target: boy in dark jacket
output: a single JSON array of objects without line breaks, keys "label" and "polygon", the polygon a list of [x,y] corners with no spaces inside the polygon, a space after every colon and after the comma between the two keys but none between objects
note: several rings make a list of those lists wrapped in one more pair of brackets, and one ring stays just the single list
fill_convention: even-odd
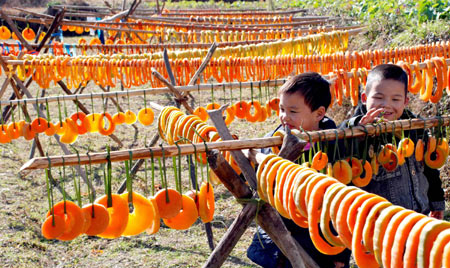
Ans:
[{"label": "boy in dark jacket", "polygon": [[[288,80],[280,89],[280,110],[279,117],[282,124],[266,136],[271,136],[274,132],[287,126],[291,129],[302,129],[309,131],[336,128],[335,123],[324,115],[331,102],[330,83],[317,73],[303,73]],[[292,267],[287,259],[266,233],[259,227],[247,252],[247,256],[256,263],[264,267]],[[349,267],[350,250],[346,250],[338,255],[332,256],[320,253],[315,247],[312,242],[307,228],[302,228],[289,219],[282,217],[287,228],[298,242],[320,267]],[[267,154],[272,152],[270,149],[263,149],[262,152]],[[304,153],[306,157],[309,153]]]},{"label": "boy in dark jacket", "polygon": [[[395,171],[389,172],[380,166],[378,174],[374,176],[368,186],[361,188],[367,191],[384,197],[392,203],[430,216],[439,219],[443,219],[444,209],[445,209],[444,194],[441,184],[439,171],[428,167],[422,162],[416,161],[414,155],[405,159],[405,164],[398,166]],[[404,119],[416,118],[417,117],[405,108],[409,101],[407,94],[408,77],[404,70],[399,66],[391,64],[383,64],[375,67],[370,71],[367,78],[366,89],[361,95],[361,100],[363,104],[358,107],[353,117],[341,124],[341,128],[368,124],[377,121],[390,121]],[[418,138],[422,137],[424,130],[413,130],[408,134],[415,144]],[[392,141],[392,134],[388,133],[386,139]],[[362,150],[363,143],[356,143]],[[399,143],[399,138],[394,136],[396,143]],[[372,137],[369,144],[375,142]]]}]

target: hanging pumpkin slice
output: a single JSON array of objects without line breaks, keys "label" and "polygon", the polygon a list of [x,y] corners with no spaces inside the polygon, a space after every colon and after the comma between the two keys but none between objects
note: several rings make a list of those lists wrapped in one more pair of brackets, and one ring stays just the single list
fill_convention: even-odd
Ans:
[{"label": "hanging pumpkin slice", "polygon": [[78,131],[76,123],[70,118],[66,118],[65,123],[66,121],[66,125],[64,133],[59,140],[63,143],[67,144],[71,144],[75,142],[78,136]]},{"label": "hanging pumpkin slice", "polygon": [[352,158],[347,159],[351,167],[352,171],[352,179],[355,178],[359,177],[363,172],[364,170],[360,160],[355,157],[350,157]]},{"label": "hanging pumpkin slice", "polygon": [[195,223],[199,215],[196,203],[193,198],[186,195],[182,195],[182,209],[175,217],[167,219],[163,219],[164,223],[168,226],[173,229],[179,230],[183,230],[188,229],[191,225]]},{"label": "hanging pumpkin slice", "polygon": [[32,129],[37,133],[41,133],[45,132],[48,128],[48,123],[46,119],[41,117],[37,117],[39,118],[34,119],[31,124]]},{"label": "hanging pumpkin slice", "polygon": [[225,124],[228,126],[229,125],[234,121],[235,117],[235,110],[234,106],[230,106],[232,107],[227,107],[226,112]]},{"label": "hanging pumpkin slice", "polygon": [[351,182],[352,178],[352,167],[350,166],[348,161],[344,160],[337,160],[333,165],[333,177],[337,179],[339,181],[344,184],[348,184]]},{"label": "hanging pumpkin slice", "polygon": [[107,209],[102,205],[95,203],[91,204],[88,204],[82,207],[83,212],[88,213],[88,216],[92,217],[91,218],[91,223],[88,229],[84,232],[86,235],[93,236],[97,235],[105,231],[109,224],[109,214]]},{"label": "hanging pumpkin slice", "polygon": [[[261,117],[262,109],[259,101],[256,100],[252,102],[251,103],[246,115],[246,120],[253,123],[255,122]],[[251,113],[251,107],[254,107],[254,114]]]},{"label": "hanging pumpkin slice", "polygon": [[389,156],[390,158],[388,162],[382,165],[386,170],[390,172],[390,171],[394,171],[398,167],[399,163],[399,157],[396,151],[390,150]]},{"label": "hanging pumpkin slice", "polygon": [[125,113],[118,111],[120,112],[115,113],[112,117],[112,122],[116,125],[120,125],[124,123],[125,123],[126,119]]},{"label": "hanging pumpkin slice", "polygon": [[12,140],[19,138],[22,134],[23,133],[19,123],[17,122],[12,122],[7,126],[6,130],[7,130],[6,132]]},{"label": "hanging pumpkin slice", "polygon": [[[108,112],[103,112],[105,113],[102,113],[99,120],[98,121],[98,125],[99,133],[103,135],[108,136],[112,134],[114,132],[115,128],[115,122],[114,124],[113,119],[111,116]],[[105,126],[105,117],[108,121],[108,125],[109,124],[107,128],[103,127]]]},{"label": "hanging pumpkin slice", "polygon": [[404,157],[411,157],[414,152],[414,142],[409,138],[404,138],[399,142],[398,149],[398,150],[402,150],[402,153]]},{"label": "hanging pumpkin slice", "polygon": [[193,114],[198,116],[203,122],[206,122],[208,118],[207,108],[206,110],[204,107],[200,106],[195,109]]},{"label": "hanging pumpkin slice", "polygon": [[84,124],[84,121],[86,117],[86,115],[85,113],[80,111],[81,112],[73,113],[70,117],[75,123],[77,127],[77,133],[80,135],[87,133],[87,129]]},{"label": "hanging pumpkin slice", "polygon": [[41,42],[44,38],[46,34],[46,32],[41,32],[39,35],[38,41]]},{"label": "hanging pumpkin slice", "polygon": [[147,198],[149,199],[152,205],[153,212],[154,218],[153,216],[153,221],[151,225],[146,231],[146,233],[150,235],[153,234],[154,234],[159,231],[160,225],[160,220],[161,220],[155,199],[152,197]]},{"label": "hanging pumpkin slice", "polygon": [[448,155],[448,150],[444,150],[444,149],[440,147],[436,147],[434,151],[427,149],[424,156],[425,164],[431,168],[436,169],[438,169],[442,167],[446,162]]},{"label": "hanging pumpkin slice", "polygon": [[420,99],[426,102],[429,101],[432,95],[434,83],[434,79],[435,73],[433,69],[432,62],[429,60],[425,60],[426,65],[426,69],[423,74],[423,79],[424,81],[426,77],[426,82],[422,87],[420,91]]},{"label": "hanging pumpkin slice", "polygon": [[148,107],[146,108],[142,108],[138,113],[138,120],[142,125],[147,126],[151,125],[153,123],[154,119],[154,113],[152,109]]},{"label": "hanging pumpkin slice", "polygon": [[199,197],[199,215],[202,221],[202,222],[206,223],[212,221],[214,214],[215,207],[214,194],[213,186],[209,183],[207,182],[203,182],[200,188]]},{"label": "hanging pumpkin slice", "polygon": [[11,33],[9,29],[5,26],[4,25],[0,27],[0,39],[5,40],[10,39],[11,37]]},{"label": "hanging pumpkin slice", "polygon": [[27,41],[33,41],[36,36],[35,32],[34,31],[34,30],[29,27],[26,27],[22,32],[22,34],[23,38]]},{"label": "hanging pumpkin slice", "polygon": [[[74,203],[70,201],[66,200],[67,201],[61,201],[54,205],[52,209],[54,214],[62,218],[65,222],[65,226],[63,234],[57,237],[57,239],[65,241],[72,240],[81,234],[82,229],[84,225],[84,216],[80,207]],[[47,213],[47,217],[50,217],[52,214],[51,210]]]},{"label": "hanging pumpkin slice", "polygon": [[125,113],[125,123],[129,125],[133,124],[137,121],[137,117],[135,113],[130,110],[127,110]]},{"label": "hanging pumpkin slice", "polygon": [[352,179],[352,183],[356,186],[359,187],[363,187],[367,186],[370,182],[372,178],[373,173],[372,172],[372,167],[370,162],[366,160],[363,166],[364,170],[361,175]]},{"label": "hanging pumpkin slice", "polygon": [[19,41],[19,39],[15,33],[13,31],[11,35],[12,39]]},{"label": "hanging pumpkin slice", "polygon": [[310,166],[318,171],[319,171],[326,167],[326,166],[328,162],[328,158],[327,154],[319,150],[314,156],[312,160],[312,166]]},{"label": "hanging pumpkin slice", "polygon": [[239,101],[234,104],[235,116],[238,118],[242,119],[246,118],[246,116],[248,112],[250,109],[250,104],[245,101]]},{"label": "hanging pumpkin slice", "polygon": [[100,127],[104,127],[105,124],[104,119],[101,123],[100,121],[101,115],[100,113],[93,113],[86,115],[86,116],[83,121],[83,127],[86,128],[87,132],[94,133],[98,133]]},{"label": "hanging pumpkin slice", "polygon": [[182,204],[182,197],[179,192],[173,189],[167,188],[169,189],[163,189],[159,191],[156,193],[154,198],[156,202],[160,217],[163,218],[172,218],[176,216],[180,211]]},{"label": "hanging pumpkin slice", "polygon": [[[143,196],[135,192],[132,192],[132,198],[133,212],[128,214],[128,222],[124,231],[122,234],[124,236],[128,236],[137,235],[143,232],[151,226],[153,219],[153,210],[151,202]],[[122,199],[129,203],[129,193],[125,193],[120,195]]]},{"label": "hanging pumpkin slice", "polygon": [[111,207],[108,207],[108,194],[98,198],[95,202],[96,203],[106,207],[109,214],[109,223],[106,229],[102,233],[98,234],[99,237],[106,238],[110,239],[120,237],[123,232],[127,226],[128,220],[129,209],[127,201],[121,198],[121,196],[117,194],[111,194]]},{"label": "hanging pumpkin slice", "polygon": [[63,234],[65,229],[65,222],[63,218],[55,214],[56,215],[52,215],[48,216],[42,225],[41,228],[41,232],[43,236],[47,239],[55,239]]},{"label": "hanging pumpkin slice", "polygon": [[418,161],[422,161],[424,156],[424,143],[422,139],[419,139],[415,147],[415,159]]},{"label": "hanging pumpkin slice", "polygon": [[383,165],[389,162],[390,160],[390,154],[393,152],[386,146],[382,146],[381,150],[378,155],[377,158],[377,162]]}]

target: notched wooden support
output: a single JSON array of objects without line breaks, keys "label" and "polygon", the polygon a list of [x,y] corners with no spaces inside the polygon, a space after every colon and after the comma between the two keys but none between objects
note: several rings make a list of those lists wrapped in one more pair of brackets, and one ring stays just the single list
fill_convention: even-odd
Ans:
[{"label": "notched wooden support", "polygon": [[288,160],[293,161],[297,160],[303,152],[304,147],[307,145],[307,142],[292,134],[291,130],[287,125],[285,128],[285,132],[286,134],[283,140],[283,143],[279,153],[278,156]]}]

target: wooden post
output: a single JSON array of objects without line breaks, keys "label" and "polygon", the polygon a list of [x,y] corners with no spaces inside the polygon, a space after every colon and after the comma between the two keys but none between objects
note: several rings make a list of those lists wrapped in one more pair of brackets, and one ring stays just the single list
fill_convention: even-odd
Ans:
[{"label": "wooden post", "polygon": [[213,54],[218,46],[216,42],[214,42],[209,49],[207,54],[203,60],[203,61],[197,70],[192,77],[188,84],[189,85],[195,85],[197,80],[201,74],[207,66],[211,59],[213,55]]},{"label": "wooden post", "polygon": [[182,96],[180,92],[155,69],[152,66],[152,75],[154,76],[166,85],[169,89],[175,96],[177,100],[178,101],[183,105],[190,114],[193,114],[194,111],[187,102],[187,101],[186,97]]},{"label": "wooden post", "polygon": [[[293,267],[319,267],[291,235],[284,224],[278,212],[268,204],[263,204],[257,216],[257,219],[260,225],[272,239],[291,263]],[[230,246],[234,247],[233,242],[237,242],[242,234],[241,228],[247,228],[250,220],[254,218],[254,215],[250,216],[246,214],[241,214],[236,220],[236,224],[232,225],[233,229],[228,231],[226,236],[223,237],[220,243],[221,247],[216,249],[210,257],[204,267],[220,267],[228,253],[233,249]],[[233,139],[222,117],[222,112],[226,107],[226,105],[217,110],[209,111],[208,113],[216,128],[219,134],[223,140]],[[256,175],[248,160],[241,151],[230,151],[238,154],[232,154],[245,176],[251,185],[252,183],[249,178],[254,180],[254,189],[256,189]],[[248,205],[259,206],[259,203],[250,201],[244,209],[249,213],[254,211],[256,216],[256,209],[247,208]],[[228,176],[224,175],[226,171],[216,173],[216,175],[221,175],[220,179],[226,181]],[[293,155],[286,149],[286,154]],[[232,240],[227,242],[221,242],[228,239]],[[240,183],[235,178],[234,183]],[[242,158],[246,161],[241,164]],[[247,174],[244,173],[244,169],[246,169]],[[293,138],[289,140],[295,141]]]},{"label": "wooden post", "polygon": [[[237,150],[230,151],[230,152],[235,160],[239,167],[242,171],[246,179],[250,185],[253,189],[257,189],[256,178],[256,174],[248,159],[244,156],[242,152]],[[226,125],[224,121],[222,116],[223,112],[227,107],[227,105],[223,105],[220,109],[216,110],[208,111],[209,116],[216,128],[222,140],[234,140],[234,139]]]},{"label": "wooden post", "polygon": [[278,213],[268,204],[259,203],[256,199],[251,199],[252,193],[250,189],[234,171],[228,163],[217,150],[212,150],[208,152],[208,162],[210,166],[225,186],[236,198],[249,200],[244,205],[243,209],[223,237],[206,262],[202,267],[220,267],[229,255],[234,247],[253,219],[257,216],[257,220],[262,223],[261,226],[288,258],[294,267],[318,267],[312,259],[294,239],[286,228]]}]

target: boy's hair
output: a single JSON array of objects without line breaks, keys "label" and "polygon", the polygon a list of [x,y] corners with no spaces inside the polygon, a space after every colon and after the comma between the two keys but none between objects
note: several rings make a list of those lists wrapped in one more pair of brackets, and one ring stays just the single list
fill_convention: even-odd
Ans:
[{"label": "boy's hair", "polygon": [[289,94],[298,93],[303,97],[306,104],[313,111],[317,110],[320,106],[324,106],[326,111],[329,106],[331,102],[330,83],[319,74],[315,72],[306,72],[292,77],[281,87],[279,91],[279,95],[284,94]]},{"label": "boy's hair", "polygon": [[381,64],[374,67],[369,73],[367,77],[366,88],[366,95],[370,91],[374,82],[378,80],[385,80],[389,79],[397,81],[404,84],[405,92],[405,97],[407,96],[408,86],[408,77],[406,73],[402,68],[397,65],[393,64]]}]

